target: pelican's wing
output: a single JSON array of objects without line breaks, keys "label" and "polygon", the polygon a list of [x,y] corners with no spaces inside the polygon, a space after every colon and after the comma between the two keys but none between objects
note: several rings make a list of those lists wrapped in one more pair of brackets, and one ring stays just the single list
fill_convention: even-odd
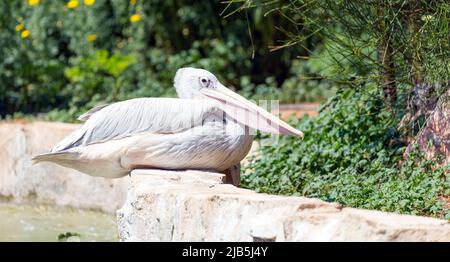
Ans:
[{"label": "pelican's wing", "polygon": [[85,113],[81,115],[77,118],[77,120],[82,121],[86,121],[95,113],[108,106],[110,104],[103,104],[105,105],[100,105],[96,106]]},{"label": "pelican's wing", "polygon": [[138,98],[115,103],[90,110],[83,119],[87,119],[86,123],[64,139],[53,148],[51,152],[56,152],[79,146],[107,140],[123,138],[132,134],[143,132],[160,133],[176,133],[184,131],[193,127],[201,125],[204,119],[218,110],[218,104],[214,101],[203,99],[205,100],[166,98]]}]

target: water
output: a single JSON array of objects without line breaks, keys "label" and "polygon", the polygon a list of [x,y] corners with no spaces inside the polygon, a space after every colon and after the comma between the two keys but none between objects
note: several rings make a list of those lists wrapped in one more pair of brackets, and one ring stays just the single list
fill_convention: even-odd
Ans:
[{"label": "water", "polygon": [[67,208],[62,208],[44,205],[20,205],[8,203],[0,203],[0,241],[58,241],[58,236],[67,232],[73,233],[77,236],[68,237],[68,241],[118,241],[118,237],[116,219],[114,215],[100,212],[82,210]]}]

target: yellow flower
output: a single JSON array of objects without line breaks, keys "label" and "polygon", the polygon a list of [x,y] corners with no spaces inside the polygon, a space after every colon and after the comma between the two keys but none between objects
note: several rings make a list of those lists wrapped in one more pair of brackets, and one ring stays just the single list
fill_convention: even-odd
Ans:
[{"label": "yellow flower", "polygon": [[95,4],[96,1],[94,0],[84,0],[84,4],[87,6],[91,6],[91,5]]},{"label": "yellow flower", "polygon": [[137,23],[136,22],[140,21],[141,17],[139,14],[134,14],[130,17],[130,21],[133,23]]},{"label": "yellow flower", "polygon": [[92,42],[96,41],[97,37],[97,35],[95,34],[90,34],[87,36],[87,40],[90,42]]},{"label": "yellow flower", "polygon": [[38,5],[40,2],[40,0],[28,0],[28,5],[33,6]]},{"label": "yellow flower", "polygon": [[18,31],[18,32],[23,30],[24,29],[24,25],[21,23],[17,25],[16,24],[15,30]]},{"label": "yellow flower", "polygon": [[137,2],[137,0],[130,0],[130,3],[131,5],[135,5]]},{"label": "yellow flower", "polygon": [[30,32],[28,31],[30,30],[25,30],[21,32],[21,38],[25,38],[24,39],[29,37]]},{"label": "yellow flower", "polygon": [[73,9],[78,7],[79,3],[79,1],[77,0],[71,0],[67,3],[67,7],[70,9]]}]

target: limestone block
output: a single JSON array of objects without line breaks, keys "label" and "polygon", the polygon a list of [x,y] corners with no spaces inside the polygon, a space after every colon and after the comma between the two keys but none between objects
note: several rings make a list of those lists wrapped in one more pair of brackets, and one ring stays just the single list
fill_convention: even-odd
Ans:
[{"label": "limestone block", "polygon": [[117,213],[120,240],[125,241],[450,241],[450,224],[444,220],[349,208],[342,208],[338,205],[315,199],[262,194],[223,183],[224,175],[220,174],[196,171],[134,170],[131,175],[131,181],[126,203]]}]

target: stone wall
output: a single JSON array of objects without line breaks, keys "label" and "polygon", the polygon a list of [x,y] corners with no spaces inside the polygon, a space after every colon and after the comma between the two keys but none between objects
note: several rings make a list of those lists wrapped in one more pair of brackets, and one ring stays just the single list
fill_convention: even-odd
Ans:
[{"label": "stone wall", "polygon": [[344,208],[332,203],[301,197],[291,197],[262,194],[225,184],[223,175],[197,171],[134,170],[131,175],[131,182],[126,203],[117,213],[120,239],[124,241],[450,241],[450,224],[444,220],[349,208]]},{"label": "stone wall", "polygon": [[47,152],[66,135],[75,129],[79,125],[58,123],[38,122],[31,123],[0,123],[0,197],[17,203],[26,202],[33,202],[53,204],[78,208],[96,209],[108,212],[115,212],[123,203],[125,199],[127,186],[126,178],[112,180],[108,179],[91,177],[71,169],[64,168],[50,163],[43,163],[32,165],[31,157],[37,154]]}]

